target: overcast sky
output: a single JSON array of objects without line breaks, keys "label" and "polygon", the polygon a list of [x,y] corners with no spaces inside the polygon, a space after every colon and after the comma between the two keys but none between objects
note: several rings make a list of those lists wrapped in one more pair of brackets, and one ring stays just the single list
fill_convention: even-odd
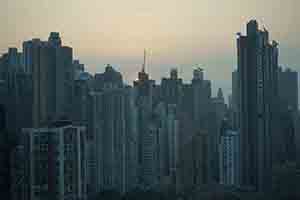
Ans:
[{"label": "overcast sky", "polygon": [[136,78],[143,59],[143,48],[150,49],[151,53],[148,57],[149,62],[147,70],[152,78],[159,80],[163,76],[167,76],[171,67],[178,67],[180,76],[187,80],[191,79],[193,66],[200,63],[204,66],[206,73],[206,78],[212,80],[214,89],[221,87],[225,90],[225,94],[229,94],[231,87],[231,73],[236,65],[236,40],[235,33],[245,31],[245,23],[251,19],[255,18],[270,31],[271,37],[280,43],[280,63],[296,70],[300,70],[300,11],[300,0],[150,0],[146,1],[142,0],[0,0],[0,54],[5,52],[8,47],[21,47],[22,41],[34,38],[46,39],[51,31],[60,31],[64,44],[74,48],[74,56],[87,66],[87,70],[93,73],[102,72],[105,64],[110,63],[124,73],[126,82],[130,82]]}]

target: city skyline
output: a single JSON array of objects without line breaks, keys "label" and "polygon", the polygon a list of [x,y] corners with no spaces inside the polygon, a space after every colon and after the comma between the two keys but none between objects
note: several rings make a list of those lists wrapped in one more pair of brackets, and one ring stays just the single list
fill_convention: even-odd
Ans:
[{"label": "city skyline", "polygon": [[[220,2],[214,1],[206,1],[198,2],[191,0],[187,2],[179,1],[175,3],[167,1],[160,3],[158,1],[146,2],[132,1],[126,5],[120,2],[116,7],[116,2],[90,1],[88,3],[78,0],[69,5],[67,1],[59,1],[43,2],[29,1],[23,2],[9,1],[3,2],[0,9],[3,16],[0,20],[4,27],[1,35],[0,48],[0,54],[4,53],[7,47],[21,46],[22,41],[37,38],[45,39],[50,31],[59,31],[65,44],[74,48],[75,57],[81,60],[81,62],[87,65],[87,70],[92,73],[103,71],[105,64],[110,63],[124,74],[126,82],[130,84],[136,79],[136,72],[141,69],[143,48],[149,48],[152,52],[148,59],[149,63],[148,72],[153,79],[160,81],[161,77],[167,76],[171,67],[178,67],[179,75],[186,81],[192,79],[192,66],[203,64],[207,77],[214,81],[213,94],[216,94],[217,88],[222,87],[226,96],[230,93],[231,87],[230,81],[231,73],[236,66],[236,56],[235,33],[239,30],[244,30],[245,21],[255,18],[269,29],[272,29],[272,38],[280,41],[280,64],[298,71],[300,64],[297,58],[300,44],[296,37],[299,33],[296,8],[299,3],[295,0],[290,0],[283,5],[280,1],[267,1],[261,2],[255,1],[241,2],[234,0]],[[266,5],[269,9],[263,9]]]},{"label": "city skyline", "polygon": [[[299,199],[300,194],[297,188],[300,181],[300,134],[299,88],[298,73],[287,61],[283,66],[279,60],[281,44],[289,44],[294,38],[284,39],[273,33],[273,29],[258,20],[252,18],[242,23],[243,27],[231,33],[231,39],[235,40],[235,55],[226,57],[228,62],[235,57],[237,69],[230,68],[229,78],[226,74],[226,63],[220,52],[226,52],[218,38],[218,34],[225,36],[228,28],[235,25],[228,20],[223,29],[219,27],[216,35],[209,35],[205,41],[215,49],[197,49],[202,40],[190,37],[192,50],[187,46],[180,49],[178,45],[169,49],[167,57],[157,53],[155,48],[166,45],[170,41],[182,44],[186,42],[170,37],[157,46],[154,40],[152,48],[135,39],[137,50],[122,52],[130,47],[121,43],[116,54],[112,51],[116,46],[103,43],[103,58],[112,52],[107,63],[97,64],[106,68],[102,70],[101,66],[92,72],[88,63],[77,52],[90,45],[78,47],[72,41],[81,34],[74,33],[70,35],[64,31],[58,30],[47,33],[48,37],[31,35],[28,39],[22,39],[18,45],[12,46],[8,45],[6,51],[0,58],[0,194],[6,200],[76,200],[159,199],[163,200],[186,199]],[[98,54],[99,41],[86,34],[86,40],[94,40],[92,52]],[[205,62],[193,62],[203,57],[219,66],[215,69]],[[175,65],[167,65],[167,58],[171,58]],[[123,58],[128,60],[124,63],[118,64]],[[210,20],[209,25],[219,25]],[[134,55],[140,55],[135,61]],[[181,66],[180,60],[186,61]],[[221,40],[226,43],[232,40]],[[139,46],[144,46],[140,52]],[[37,33],[41,30],[37,27]],[[185,73],[191,73],[190,77]]]}]

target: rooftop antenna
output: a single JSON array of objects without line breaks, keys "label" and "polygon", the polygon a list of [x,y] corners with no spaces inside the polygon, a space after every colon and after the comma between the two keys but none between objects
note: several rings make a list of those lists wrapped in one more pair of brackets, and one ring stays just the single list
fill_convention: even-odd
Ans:
[{"label": "rooftop antenna", "polygon": [[146,64],[146,49],[144,49],[144,58],[143,63],[142,70],[143,74],[145,72]]}]

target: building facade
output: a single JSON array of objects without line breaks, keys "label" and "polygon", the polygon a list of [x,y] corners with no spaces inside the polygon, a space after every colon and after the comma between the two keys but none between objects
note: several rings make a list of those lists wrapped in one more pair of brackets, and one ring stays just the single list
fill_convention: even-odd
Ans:
[{"label": "building facade", "polygon": [[241,183],[243,186],[250,187],[256,190],[261,191],[267,190],[270,186],[271,176],[272,154],[271,150],[272,142],[272,134],[275,134],[276,128],[275,118],[277,115],[275,107],[278,99],[277,93],[278,45],[274,40],[271,44],[269,40],[269,34],[267,30],[259,30],[258,24],[255,20],[251,20],[247,25],[247,35],[238,34],[237,42],[238,56],[238,62],[239,108],[239,124],[241,152]]},{"label": "building facade", "polygon": [[210,183],[210,178],[209,170],[210,166],[209,151],[209,136],[207,131],[201,131],[194,134],[189,138],[185,144],[180,147],[179,152],[179,158],[180,160],[178,164],[178,169],[177,171],[178,175],[178,179],[176,184],[178,192],[183,192],[188,191],[206,184]]},{"label": "building facade", "polygon": [[96,81],[97,86],[94,91],[91,91],[88,96],[89,107],[88,110],[88,121],[89,139],[91,144],[90,148],[89,171],[89,182],[91,194],[107,190],[114,190],[123,194],[137,187],[137,172],[138,140],[136,119],[137,115],[134,98],[134,92],[131,86],[124,86],[120,73],[115,71],[109,64],[103,74],[97,74]]},{"label": "building facade", "polygon": [[[86,131],[85,127],[74,126],[66,122],[59,121],[61,122],[56,122],[49,127],[43,128],[29,128],[23,129],[21,143],[16,150],[16,158],[24,158],[15,160],[22,168],[16,170],[14,175],[15,179],[15,185],[13,186],[16,199],[22,198],[31,200],[47,198],[62,200],[86,199]],[[17,192],[22,192],[18,196]]]},{"label": "building facade", "polygon": [[75,73],[73,65],[73,52],[72,48],[61,45],[61,40],[58,33],[50,33],[48,41],[42,41],[39,39],[34,39],[23,43],[24,60],[23,60],[25,72],[32,75],[33,93],[33,107],[32,116],[33,126],[36,127],[42,126],[50,122],[63,118],[70,118],[72,107],[72,100],[74,88],[74,75]]},{"label": "building facade", "polygon": [[239,137],[237,131],[225,130],[223,134],[221,136],[219,147],[219,153],[220,163],[219,161],[220,167],[219,166],[220,174],[220,183],[226,185],[233,185],[238,186],[239,184],[239,161],[240,157],[239,152],[240,154],[239,147]]},{"label": "building facade", "polygon": [[298,110],[298,72],[292,70],[288,68],[285,69],[285,70],[280,67],[278,73],[278,90],[280,101],[282,105],[286,110],[289,109],[293,111],[293,112],[297,112]]}]

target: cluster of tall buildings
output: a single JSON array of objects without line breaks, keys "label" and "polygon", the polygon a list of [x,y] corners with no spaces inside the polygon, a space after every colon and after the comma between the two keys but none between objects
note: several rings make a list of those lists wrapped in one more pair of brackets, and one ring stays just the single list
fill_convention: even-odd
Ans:
[{"label": "cluster of tall buildings", "polygon": [[192,83],[183,83],[176,69],[171,69],[170,76],[162,79],[159,85],[146,73],[146,51],[142,68],[132,86],[125,84],[121,73],[108,64],[104,72],[92,75],[85,71],[83,64],[73,58],[73,48],[63,46],[59,33],[51,33],[47,41],[32,39],[23,43],[23,52],[18,52],[17,48],[11,48],[0,58],[1,90],[1,102],[5,132],[15,137],[7,158],[7,166],[10,170],[7,180],[11,183],[7,195],[14,199],[40,199],[48,195],[55,199],[85,199],[107,190],[113,190],[123,194],[136,190],[160,190],[171,186],[180,191],[218,180],[218,139],[222,120],[225,115],[226,107],[221,89],[216,97],[211,97],[211,81],[204,79],[204,70],[199,68],[195,69]]},{"label": "cluster of tall buildings", "polygon": [[23,52],[18,52],[17,48],[9,48],[8,52],[0,57],[0,119],[1,143],[1,160],[0,173],[4,175],[1,179],[1,195],[5,195],[8,199],[21,200],[42,199],[46,197],[53,199],[88,199],[103,191],[112,190],[122,194],[138,190],[149,190],[160,191],[164,188],[174,188],[179,194],[204,185],[215,183],[238,186],[265,192],[271,185],[271,166],[289,161],[296,161],[296,133],[299,128],[298,95],[298,73],[289,69],[283,70],[278,64],[278,43],[269,41],[269,34],[267,30],[260,30],[256,21],[250,21],[247,26],[247,35],[238,34],[237,44],[238,52],[238,69],[232,73],[232,93],[226,106],[222,90],[219,89],[216,97],[212,96],[211,81],[204,78],[204,69],[196,68],[193,72],[193,78],[190,83],[183,82],[175,68],[170,70],[170,76],[162,79],[160,85],[151,79],[146,70],[146,51],[141,69],[132,85],[125,84],[121,73],[108,64],[104,72],[92,75],[85,71],[85,66],[73,58],[73,51],[71,47],[63,46],[59,33],[51,33],[47,41],[35,39],[23,42]]}]

